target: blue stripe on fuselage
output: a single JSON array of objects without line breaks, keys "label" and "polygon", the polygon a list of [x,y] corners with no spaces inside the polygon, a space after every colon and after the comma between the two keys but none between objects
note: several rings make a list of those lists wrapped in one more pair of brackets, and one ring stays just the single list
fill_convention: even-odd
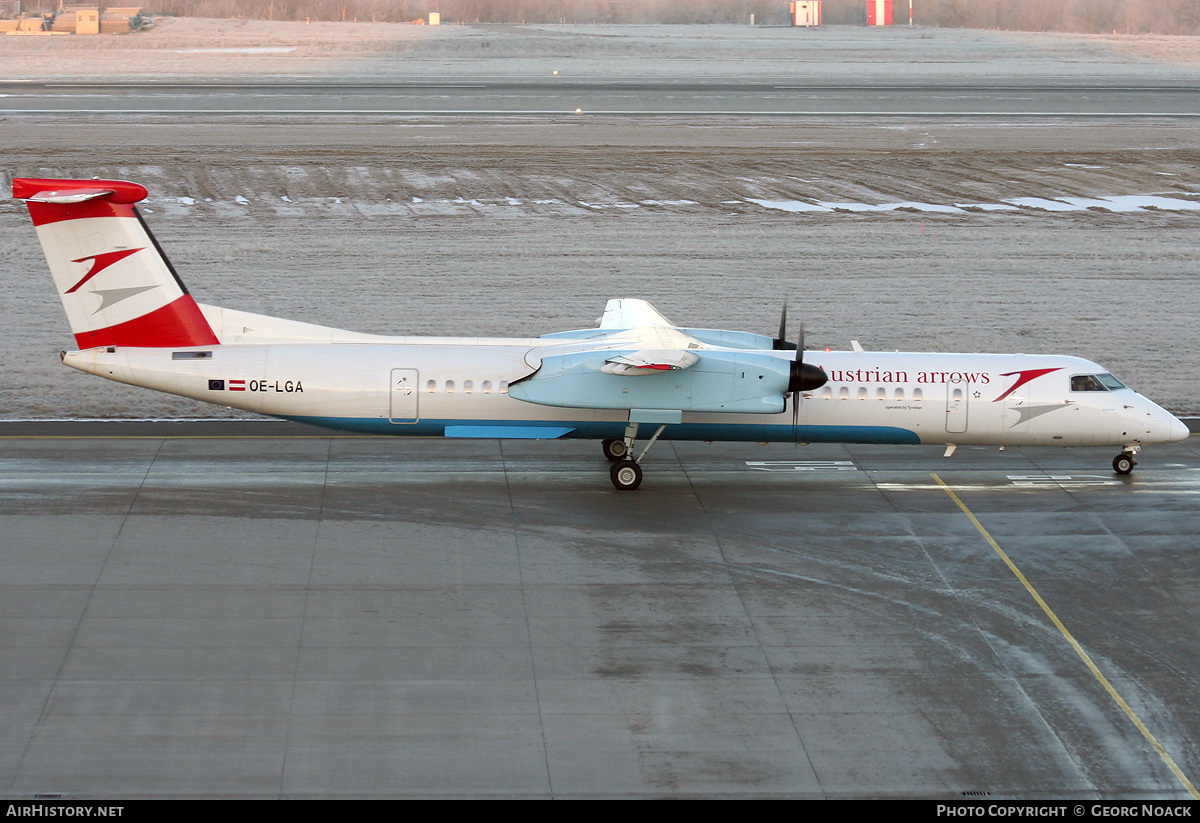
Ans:
[{"label": "blue stripe on fuselage", "polygon": [[[358,418],[287,416],[288,420],[334,429],[384,435],[439,437],[446,436],[446,429],[476,428],[486,438],[541,438],[556,431],[570,430],[559,436],[563,439],[617,439],[624,435],[626,423],[621,421],[552,421],[422,419],[415,423],[397,424],[383,418]],[[663,433],[665,440],[793,442],[792,425],[729,423],[685,423],[667,426]],[[795,441],[807,442],[886,444],[919,444],[920,440],[916,432],[898,427],[879,426],[802,425],[795,429]],[[651,432],[642,431],[644,437]]]}]

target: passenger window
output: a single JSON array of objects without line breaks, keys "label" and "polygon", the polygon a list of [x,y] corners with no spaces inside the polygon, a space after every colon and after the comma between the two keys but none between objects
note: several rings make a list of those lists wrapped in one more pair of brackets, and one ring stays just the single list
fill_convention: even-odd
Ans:
[{"label": "passenger window", "polygon": [[886,400],[886,389],[882,387],[878,387],[876,391],[876,399],[880,401]]},{"label": "passenger window", "polygon": [[849,390],[847,386],[842,386],[839,390],[839,399],[844,400],[849,399]]},{"label": "passenger window", "polygon": [[831,387],[825,386],[822,390],[820,395],[821,399],[832,399],[833,393]]},{"label": "passenger window", "polygon": [[486,380],[481,383],[482,393],[485,394],[490,394],[492,388],[490,380]]},{"label": "passenger window", "polygon": [[919,388],[915,388],[913,392],[913,400],[916,402],[921,402],[923,399],[923,389]]},{"label": "passenger window", "polygon": [[500,381],[499,386],[499,394],[508,394],[508,381]]},{"label": "passenger window", "polygon": [[463,390],[465,394],[472,394],[473,390],[473,381],[469,380],[465,380],[463,384]]},{"label": "passenger window", "polygon": [[894,401],[904,401],[905,397],[904,389],[897,387],[894,391]]},{"label": "passenger window", "polygon": [[455,386],[453,381],[448,379],[445,383],[445,392],[449,395],[455,394],[454,393]]},{"label": "passenger window", "polygon": [[1094,375],[1076,375],[1071,377],[1071,391],[1078,392],[1095,392],[1108,390],[1102,382]]},{"label": "passenger window", "polygon": [[860,387],[857,392],[857,399],[862,400],[866,400],[868,395],[866,387]]}]

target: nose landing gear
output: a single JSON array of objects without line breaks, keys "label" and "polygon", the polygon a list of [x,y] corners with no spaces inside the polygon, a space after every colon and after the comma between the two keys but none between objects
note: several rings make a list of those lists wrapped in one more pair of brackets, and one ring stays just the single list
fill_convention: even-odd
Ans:
[{"label": "nose landing gear", "polygon": [[1131,473],[1133,469],[1137,464],[1135,458],[1137,450],[1133,448],[1128,448],[1112,460],[1113,471],[1120,475],[1127,475]]}]

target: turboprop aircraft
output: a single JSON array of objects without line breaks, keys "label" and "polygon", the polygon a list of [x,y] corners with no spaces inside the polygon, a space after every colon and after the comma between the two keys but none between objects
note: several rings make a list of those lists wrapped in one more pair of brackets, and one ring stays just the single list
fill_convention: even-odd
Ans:
[{"label": "turboprop aircraft", "polygon": [[[13,196],[26,202],[79,348],[60,355],[65,365],[110,379],[247,411],[339,429],[398,435],[462,438],[600,439],[616,489],[636,489],[643,480],[642,459],[657,439],[946,445],[947,457],[960,445],[1037,446],[1117,446],[1113,470],[1128,475],[1141,446],[1183,440],[1190,432],[1179,419],[1125,386],[1096,362],[1060,355],[891,353],[856,350],[812,353],[786,339],[786,305],[777,337],[737,331],[677,327],[642,299],[610,299],[598,327],[522,339],[397,337],[363,334],[196,303],[135,208],[149,193],[140,185],[119,180],[18,179],[13,180]],[[643,426],[653,434],[637,454],[636,439]]]}]

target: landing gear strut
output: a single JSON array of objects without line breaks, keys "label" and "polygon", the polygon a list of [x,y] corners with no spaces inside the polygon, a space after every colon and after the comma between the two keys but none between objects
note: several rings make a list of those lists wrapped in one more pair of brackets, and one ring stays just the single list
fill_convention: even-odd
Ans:
[{"label": "landing gear strut", "polygon": [[1113,459],[1112,465],[1115,472],[1120,475],[1129,475],[1137,464],[1135,458],[1136,450],[1128,448]]},{"label": "landing gear strut", "polygon": [[610,477],[615,488],[619,490],[633,490],[638,488],[643,478],[643,471],[639,464],[666,427],[665,423],[660,425],[637,457],[631,459],[634,449],[635,440],[639,424],[631,421],[626,428],[624,439],[618,440],[604,440],[602,446],[605,457],[613,463],[610,472]]}]

